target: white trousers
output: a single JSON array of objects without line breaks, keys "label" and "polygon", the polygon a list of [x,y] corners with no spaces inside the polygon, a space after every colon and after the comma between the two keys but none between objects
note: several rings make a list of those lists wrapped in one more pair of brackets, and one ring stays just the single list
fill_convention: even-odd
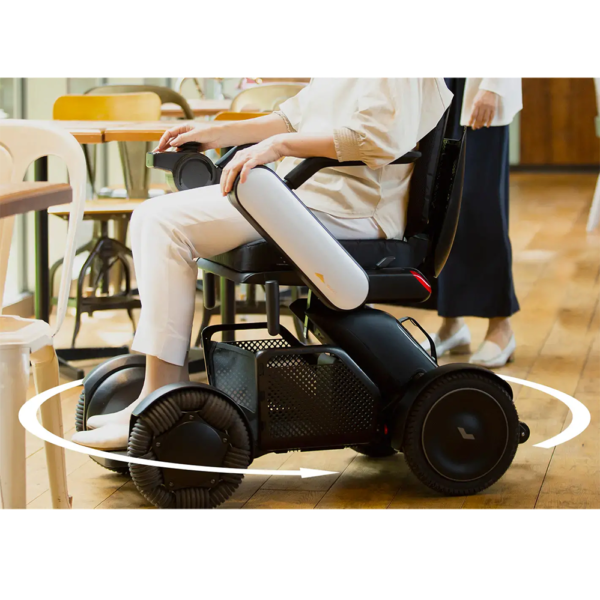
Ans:
[{"label": "white trousers", "polygon": [[[198,273],[196,258],[206,258],[229,251],[241,245],[260,239],[260,235],[221,193],[218,185],[170,194],[145,201],[134,211],[131,222],[131,240],[137,283],[142,304],[141,315],[132,349],[179,366],[184,364],[190,341],[194,315],[196,284]],[[376,239],[386,236],[373,218],[343,219],[313,210],[313,212],[337,239]]]}]

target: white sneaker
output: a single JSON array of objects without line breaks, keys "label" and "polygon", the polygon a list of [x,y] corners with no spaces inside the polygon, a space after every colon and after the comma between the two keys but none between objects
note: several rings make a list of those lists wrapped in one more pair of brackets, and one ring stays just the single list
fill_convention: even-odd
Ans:
[{"label": "white sneaker", "polygon": [[[435,345],[438,358],[447,352],[451,354],[469,354],[470,352],[471,335],[467,324],[464,324],[458,332],[446,339],[442,341],[437,333],[432,334],[431,337]],[[420,344],[426,351],[430,351],[429,341],[426,340]]]},{"label": "white sneaker", "polygon": [[121,425],[125,424],[128,425],[132,414],[135,408],[136,408],[143,398],[139,398],[131,404],[120,411],[113,413],[93,416],[88,419],[86,425],[86,430],[92,430],[109,425]]},{"label": "white sneaker", "polygon": [[476,353],[470,359],[469,363],[491,368],[499,368],[514,360],[514,354],[516,347],[516,342],[514,333],[505,349],[501,349],[496,343],[486,340],[483,342]]},{"label": "white sneaker", "polygon": [[77,432],[72,436],[71,441],[80,445],[106,451],[113,451],[126,449],[128,444],[129,428],[129,424],[109,424],[102,427],[92,430]]}]

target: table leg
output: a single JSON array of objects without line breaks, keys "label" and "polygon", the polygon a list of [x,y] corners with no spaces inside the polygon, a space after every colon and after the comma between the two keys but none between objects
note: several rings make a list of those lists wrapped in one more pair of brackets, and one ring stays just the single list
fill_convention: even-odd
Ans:
[{"label": "table leg", "polygon": [[[47,210],[41,210],[36,213],[35,220],[35,231],[36,243],[35,247],[36,267],[35,314],[36,318],[49,323],[50,315],[50,290],[48,236],[48,214]],[[48,181],[48,161],[47,157],[42,157],[35,162],[35,181]]]}]

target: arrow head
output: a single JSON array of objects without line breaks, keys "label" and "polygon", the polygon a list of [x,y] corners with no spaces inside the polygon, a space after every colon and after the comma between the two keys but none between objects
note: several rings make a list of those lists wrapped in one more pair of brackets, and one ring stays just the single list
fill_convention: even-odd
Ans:
[{"label": "arrow head", "polygon": [[323,476],[328,475],[337,474],[337,472],[304,468],[300,468],[301,478],[309,478]]}]

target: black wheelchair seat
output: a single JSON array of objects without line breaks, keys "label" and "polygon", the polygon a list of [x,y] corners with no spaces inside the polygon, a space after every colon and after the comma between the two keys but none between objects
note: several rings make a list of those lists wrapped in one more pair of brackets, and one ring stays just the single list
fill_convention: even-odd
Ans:
[{"label": "black wheelchair seat", "polygon": [[[368,302],[421,301],[427,298],[431,290],[430,285],[426,278],[418,269],[423,259],[423,255],[415,244],[395,239],[379,239],[375,240],[340,240],[340,243],[369,276],[370,286]],[[277,280],[280,284],[297,286],[306,285],[300,274],[275,246],[264,240],[258,240],[211,258],[198,260],[199,268],[238,283],[264,284],[271,280]]]},{"label": "black wheelchair seat", "polygon": [[[375,239],[377,240],[340,240],[340,243],[365,271],[379,269],[384,266],[399,267],[417,267],[419,262],[411,245],[403,240]],[[276,247],[264,240],[259,240],[241,246],[230,251],[210,258],[211,262],[218,264],[238,272],[285,271],[293,268],[283,255]]]}]

